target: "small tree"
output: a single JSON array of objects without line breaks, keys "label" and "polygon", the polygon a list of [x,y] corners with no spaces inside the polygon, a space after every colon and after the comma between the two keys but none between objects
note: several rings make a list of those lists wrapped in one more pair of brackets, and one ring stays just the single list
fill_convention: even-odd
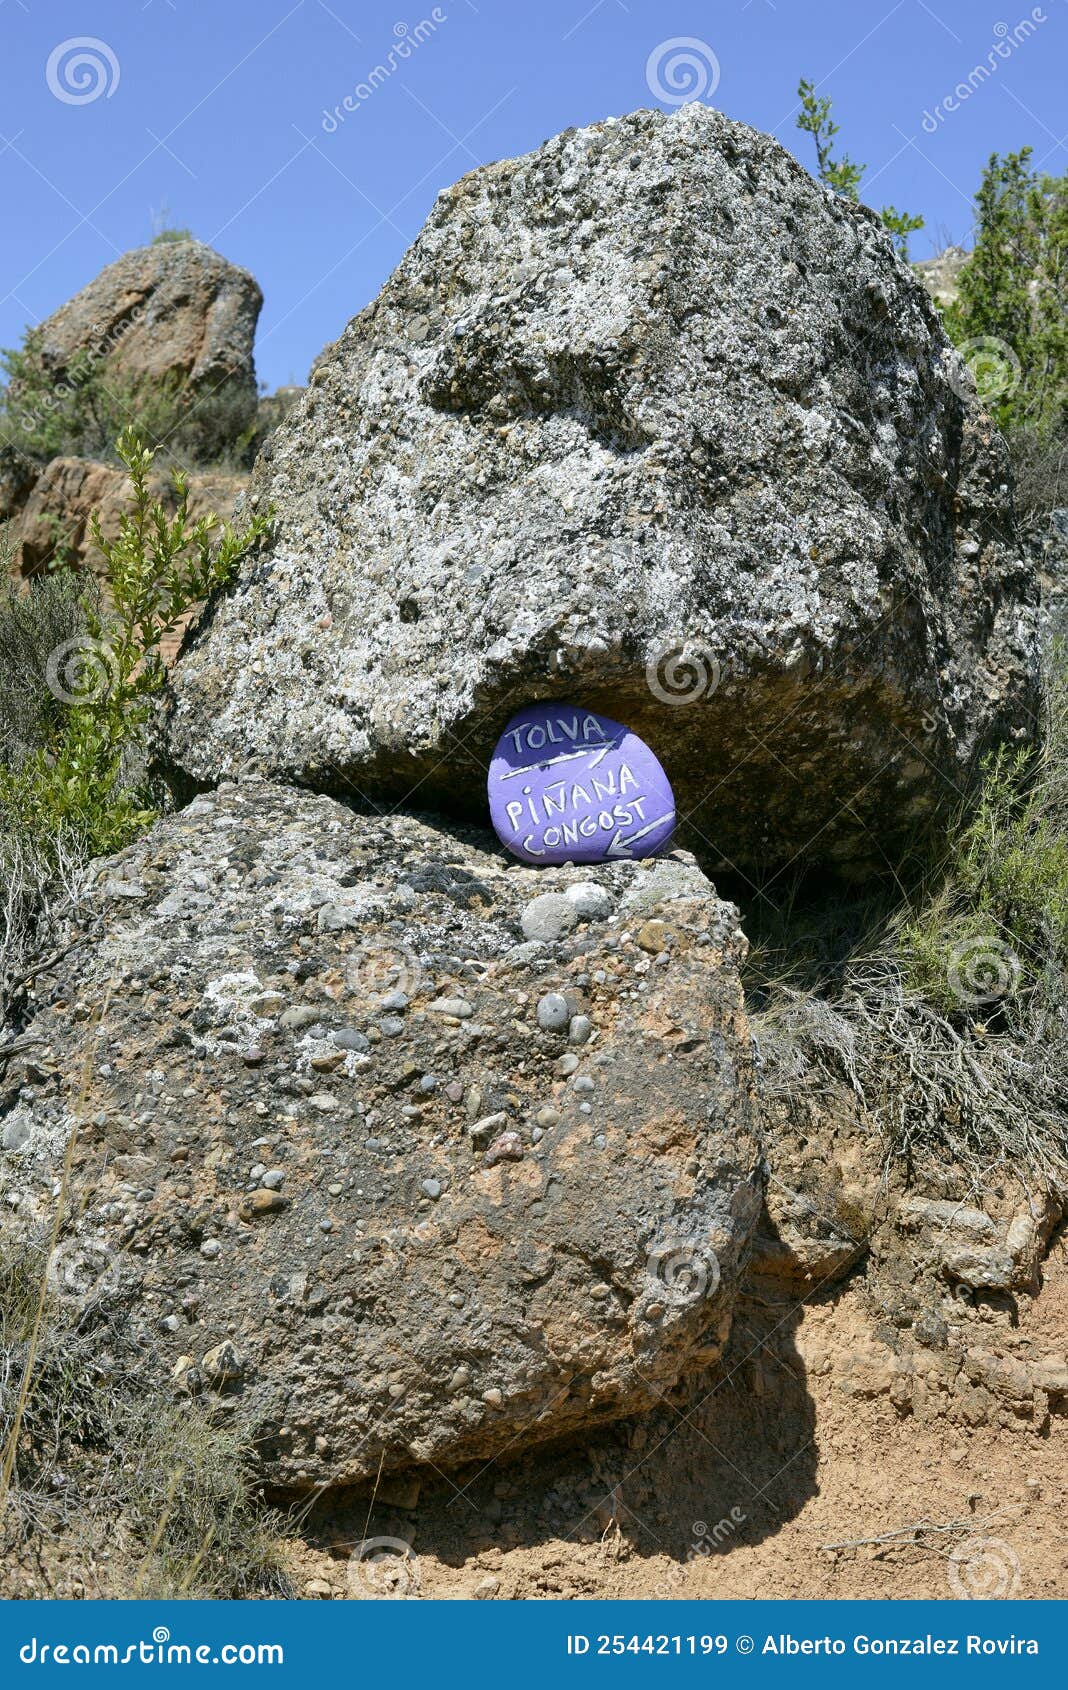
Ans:
[{"label": "small tree", "polygon": [[[801,107],[796,127],[813,136],[817,157],[817,173],[820,179],[837,192],[854,201],[859,201],[859,189],[866,167],[851,160],[847,154],[835,157],[833,143],[840,127],[833,121],[831,102],[828,96],[817,96],[814,84],[802,77],[798,89]],[[888,204],[880,213],[883,222],[892,235],[896,249],[902,258],[908,259],[908,235],[924,226],[924,218],[901,212]]]},{"label": "small tree", "polygon": [[974,248],[959,277],[959,297],[945,312],[946,329],[959,346],[986,337],[1004,342],[1019,364],[1017,380],[987,402],[1000,425],[1009,430],[1029,432],[1041,439],[1064,435],[1068,427],[1068,180],[1037,173],[1030,166],[1030,147],[1001,156],[993,153],[985,169],[975,202],[976,228]]}]

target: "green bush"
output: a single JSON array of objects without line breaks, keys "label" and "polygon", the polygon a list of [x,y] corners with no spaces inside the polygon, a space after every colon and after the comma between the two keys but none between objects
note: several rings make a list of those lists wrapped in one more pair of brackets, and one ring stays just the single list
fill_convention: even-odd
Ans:
[{"label": "green bush", "polygon": [[1044,740],[1029,752],[1003,750],[987,761],[978,793],[960,815],[940,859],[917,874],[911,885],[867,889],[867,898],[839,896],[798,912],[784,909],[781,930],[764,916],[773,943],[753,949],[759,990],[749,995],[769,1093],[799,1098],[808,1088],[826,1101],[828,1080],[847,1099],[836,1107],[861,1109],[884,1136],[886,1163],[911,1175],[922,1165],[929,1177],[981,1195],[993,1183],[1015,1181],[1027,1192],[1068,1187],[1068,697],[1065,653],[1055,652]]},{"label": "green bush", "polygon": [[962,821],[938,883],[899,926],[894,949],[906,982],[943,1014],[967,1014],[970,999],[960,991],[961,959],[971,956],[1004,986],[988,999],[993,1011],[1009,1025],[1023,1024],[1036,999],[1052,991],[1059,997],[1068,968],[1068,681],[1061,666],[1054,686],[1047,737],[1041,751],[1028,753],[1002,751],[987,762],[977,805]]},{"label": "green bush", "polygon": [[48,664],[53,654],[87,637],[86,602],[91,602],[96,614],[100,606],[94,580],[82,580],[68,567],[34,577],[24,590],[9,576],[10,557],[0,548],[0,571],[5,579],[0,587],[0,763],[11,765],[20,762],[32,751],[50,746],[61,724],[62,706],[49,685]]},{"label": "green bush", "polygon": [[[48,835],[71,826],[84,840],[90,855],[117,850],[150,818],[142,794],[123,784],[124,762],[142,738],[153,698],[164,678],[158,647],[191,607],[228,581],[242,555],[267,531],[268,519],[257,515],[240,534],[211,516],[189,520],[187,479],[174,471],[177,508],[172,518],[150,494],[147,480],[153,455],[132,430],[123,433],[116,449],[132,480],[130,500],[115,540],[106,539],[94,514],[90,531],[102,559],[106,610],[88,592],[79,600],[85,635],[73,641],[48,683],[60,710],[38,698],[54,724],[52,733],[20,760],[0,766],[0,806]],[[32,656],[18,678],[24,693],[33,694],[40,670],[39,657]]]},{"label": "green bush", "polygon": [[1002,156],[993,153],[985,169],[975,203],[976,226],[974,247],[958,278],[959,298],[944,311],[947,330],[954,342],[966,349],[984,337],[1005,344],[1019,367],[1010,369],[985,399],[997,422],[1008,431],[1026,431],[1041,441],[1068,439],[1068,177],[1055,178],[1031,168],[1029,146]]}]

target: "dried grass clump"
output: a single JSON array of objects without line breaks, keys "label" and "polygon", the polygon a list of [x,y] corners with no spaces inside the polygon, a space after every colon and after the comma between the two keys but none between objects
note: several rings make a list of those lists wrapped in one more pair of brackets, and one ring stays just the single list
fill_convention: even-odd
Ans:
[{"label": "dried grass clump", "polygon": [[137,1285],[124,1289],[105,1280],[82,1296],[65,1295],[50,1264],[63,1257],[49,1236],[26,1233],[12,1241],[5,1237],[0,1275],[0,1552],[14,1556],[33,1537],[69,1546],[88,1561],[106,1541],[113,1560],[111,1596],[223,1598],[290,1594],[277,1547],[282,1521],[259,1503],[253,1472],[253,1448],[246,1428],[191,1400],[174,1401],[154,1379],[149,1357],[132,1334],[131,1305]]},{"label": "dried grass clump", "polygon": [[[884,1136],[887,1170],[958,1169],[977,1193],[1001,1178],[1015,1178],[1030,1192],[1068,1189],[1068,666],[1062,653],[1054,654],[1044,737],[1031,753],[1001,752],[986,763],[979,792],[962,814],[943,855],[891,913],[885,906],[865,936],[813,985],[802,966],[781,967],[778,982],[763,977],[756,1028],[771,1091],[849,1087]],[[841,908],[833,908],[820,936],[841,927]]]}]

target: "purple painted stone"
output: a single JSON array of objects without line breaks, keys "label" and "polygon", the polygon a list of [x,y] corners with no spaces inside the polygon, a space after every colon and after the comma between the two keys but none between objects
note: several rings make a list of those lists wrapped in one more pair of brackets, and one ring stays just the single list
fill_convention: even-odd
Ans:
[{"label": "purple painted stone", "polygon": [[647,857],[666,847],[676,823],[674,800],[668,778],[649,746],[622,725],[577,705],[539,702],[512,717],[498,741],[490,766],[488,792],[491,819],[499,839],[513,854],[527,862],[544,864],[589,863]]}]

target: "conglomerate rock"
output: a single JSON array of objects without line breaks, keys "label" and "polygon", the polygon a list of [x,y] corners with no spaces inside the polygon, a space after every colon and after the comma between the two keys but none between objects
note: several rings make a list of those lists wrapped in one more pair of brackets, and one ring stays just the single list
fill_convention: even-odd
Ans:
[{"label": "conglomerate rock", "polygon": [[647,111],[562,134],[528,156],[477,169],[440,196],[424,229],[378,297],[321,357],[307,392],[261,453],[250,499],[277,507],[275,540],[246,564],[178,665],[170,704],[169,757],[180,783],[210,784],[245,768],[339,793],[481,814],[488,754],[509,715],[538,698],[566,699],[622,721],[651,745],[674,783],[685,842],[710,863],[785,863],[801,853],[861,870],[956,808],[978,752],[999,737],[1033,732],[1035,581],[1013,534],[1006,451],[930,301],[875,215],[817,184],[777,142],[696,103],[670,115]]},{"label": "conglomerate rock", "polygon": [[744,1252],[760,1207],[759,1153],[751,1124],[753,1067],[737,967],[745,947],[735,917],[687,856],[583,870],[510,868],[483,835],[448,834],[414,818],[361,819],[327,798],[253,781],[202,796],[99,867],[88,930],[37,982],[37,1004],[0,1079],[0,1228],[33,1229],[52,1215],[71,1132],[75,1134],[65,1223],[50,1275],[54,1289],[125,1325],[155,1359],[156,1381],[210,1396],[251,1419],[267,1482],[288,1487],[348,1482],[416,1463],[483,1458],[648,1407],[687,1370],[715,1363],[726,1339]]}]

